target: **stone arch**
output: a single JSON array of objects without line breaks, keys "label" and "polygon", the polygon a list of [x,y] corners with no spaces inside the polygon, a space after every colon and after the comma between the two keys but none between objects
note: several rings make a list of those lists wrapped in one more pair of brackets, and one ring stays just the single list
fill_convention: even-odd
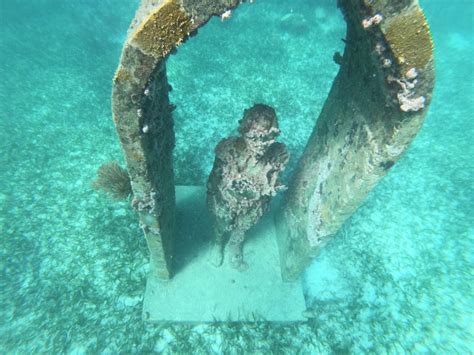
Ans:
[{"label": "stone arch", "polygon": [[[425,18],[416,0],[339,0],[338,5],[344,14],[347,25],[346,47],[343,55],[335,55],[340,69],[293,177],[279,214],[277,226],[283,278],[289,280],[295,279],[308,263],[337,231],[347,217],[351,215],[368,193],[387,172],[404,151],[420,128],[431,98],[434,81],[433,57],[430,33]],[[113,81],[112,106],[113,116],[131,180],[133,193],[132,205],[137,210],[150,252],[151,270],[158,276],[165,279],[171,277],[172,269],[175,198],[172,152],[174,145],[172,109],[168,96],[169,86],[166,74],[166,60],[168,55],[214,15],[220,15],[240,4],[240,0],[143,0],[129,29],[118,68]]]}]

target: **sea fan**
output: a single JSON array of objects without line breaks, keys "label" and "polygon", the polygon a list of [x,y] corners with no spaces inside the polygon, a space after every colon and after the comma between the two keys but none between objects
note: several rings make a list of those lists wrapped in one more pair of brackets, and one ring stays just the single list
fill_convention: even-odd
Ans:
[{"label": "sea fan", "polygon": [[106,163],[99,167],[97,174],[97,179],[92,182],[92,187],[97,190],[101,190],[104,191],[115,200],[122,200],[127,198],[132,192],[130,178],[127,171],[120,166],[116,161],[112,161]]}]

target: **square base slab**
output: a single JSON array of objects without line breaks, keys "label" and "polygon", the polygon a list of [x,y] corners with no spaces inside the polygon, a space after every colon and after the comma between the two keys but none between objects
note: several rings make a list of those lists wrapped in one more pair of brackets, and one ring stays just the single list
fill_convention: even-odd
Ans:
[{"label": "square base slab", "polygon": [[231,267],[227,253],[221,267],[213,267],[208,260],[210,251],[212,228],[212,222],[206,208],[206,189],[201,187],[178,186],[176,190],[177,206],[175,275],[170,281],[161,281],[149,274],[143,306],[143,317],[145,321],[156,322],[172,321],[177,322],[251,321],[265,321],[290,322],[307,320],[302,315],[306,308],[302,288],[300,282],[291,283],[283,282],[281,278],[278,250],[273,222],[272,210],[253,228],[247,233],[244,248],[244,259],[250,267],[246,270],[241,272]]}]

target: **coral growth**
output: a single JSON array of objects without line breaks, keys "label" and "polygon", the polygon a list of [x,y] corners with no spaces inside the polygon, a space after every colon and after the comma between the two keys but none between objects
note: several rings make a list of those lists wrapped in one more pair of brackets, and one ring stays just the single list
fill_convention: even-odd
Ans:
[{"label": "coral growth", "polygon": [[191,19],[185,12],[178,1],[174,0],[167,0],[160,6],[155,9],[142,23],[133,36],[133,41],[141,50],[157,59],[163,58],[175,47],[184,41],[189,34],[191,26]]},{"label": "coral growth", "polygon": [[373,26],[373,25],[377,25],[380,24],[383,19],[382,15],[381,14],[377,14],[372,17],[368,18],[367,18],[362,21],[362,27],[363,25],[364,29],[367,29]]},{"label": "coral growth", "polygon": [[419,68],[424,68],[428,62],[432,59],[433,46],[429,28],[423,13],[419,7],[414,7],[399,15],[394,17],[387,24],[385,32],[385,38],[398,62],[401,66],[402,71],[405,72],[414,67]]},{"label": "coral growth", "polygon": [[418,76],[418,71],[414,68],[410,68],[401,79],[397,79],[390,76],[386,79],[389,83],[394,82],[399,85],[401,90],[398,92],[397,97],[400,107],[401,111],[407,112],[411,111],[414,112],[418,111],[424,108],[426,100],[424,96],[420,96],[416,97],[414,91],[416,86],[418,82],[417,78]]},{"label": "coral growth", "polygon": [[127,171],[120,166],[116,161],[111,161],[100,166],[97,172],[97,179],[92,182],[92,187],[97,190],[102,190],[115,200],[122,200],[131,195],[132,191],[130,179]]}]

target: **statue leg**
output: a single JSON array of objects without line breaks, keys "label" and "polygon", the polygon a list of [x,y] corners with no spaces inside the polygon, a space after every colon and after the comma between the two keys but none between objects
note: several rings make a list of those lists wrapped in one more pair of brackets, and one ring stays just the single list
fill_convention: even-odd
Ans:
[{"label": "statue leg", "polygon": [[226,232],[225,229],[221,228],[219,223],[217,221],[214,227],[214,235],[213,246],[212,244],[209,260],[212,265],[216,267],[220,267],[222,265],[224,256],[225,236]]},{"label": "statue leg", "polygon": [[231,232],[231,233],[228,245],[231,259],[230,261],[232,266],[233,267],[241,271],[246,270],[248,266],[243,259],[243,244],[245,236],[244,235],[245,232],[241,230],[235,230]]}]

